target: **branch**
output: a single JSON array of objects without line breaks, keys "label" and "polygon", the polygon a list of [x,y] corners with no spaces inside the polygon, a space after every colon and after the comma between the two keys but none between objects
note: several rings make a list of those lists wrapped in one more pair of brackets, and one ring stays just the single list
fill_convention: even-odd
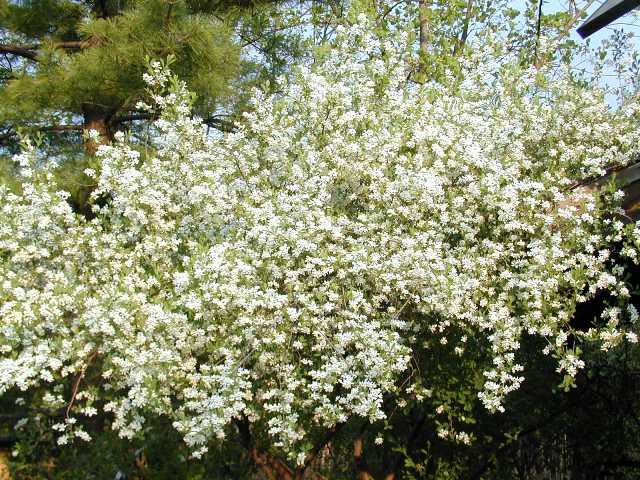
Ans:
[{"label": "branch", "polygon": [[473,0],[468,0],[462,32],[460,37],[454,48],[454,56],[463,48],[466,43],[468,37],[469,31],[469,27],[472,16],[473,8]]},{"label": "branch", "polygon": [[357,480],[373,480],[373,477],[369,471],[368,467],[363,457],[364,443],[361,435],[354,440],[354,460],[357,472]]},{"label": "branch", "polygon": [[11,44],[0,44],[0,53],[5,53],[14,55],[29,59],[33,61],[37,61],[38,53],[28,46],[24,46]]},{"label": "branch", "polygon": [[387,8],[382,14],[378,20],[382,21],[398,6],[403,3],[405,3],[405,0],[400,0],[395,3]]},{"label": "branch", "polygon": [[[42,44],[35,43],[33,44],[0,44],[0,53],[10,54],[22,57],[34,61],[38,61],[39,50],[43,48]],[[88,48],[92,44],[88,41],[61,41],[53,44],[53,47],[68,50],[78,50]]]},{"label": "branch", "polygon": [[94,351],[88,358],[86,363],[81,370],[81,371],[76,378],[73,385],[71,398],[69,403],[66,409],[65,416],[66,419],[69,419],[69,414],[72,407],[76,398],[79,386],[81,381],[84,377],[87,369],[91,364],[99,352]]},{"label": "branch", "polygon": [[151,113],[132,113],[130,114],[120,115],[112,118],[111,123],[116,125],[122,123],[133,121],[146,120],[154,119],[158,116]]},{"label": "branch", "polygon": [[94,44],[90,41],[63,41],[54,43],[54,47],[63,49],[72,50],[78,50],[88,48]]},{"label": "branch", "polygon": [[419,42],[420,50],[425,56],[428,52],[429,21],[428,14],[429,16],[429,10],[430,0],[419,0]]},{"label": "branch", "polygon": [[56,132],[69,131],[79,131],[83,130],[83,125],[53,125],[55,126],[50,126],[40,127],[39,130],[44,131]]},{"label": "branch", "polygon": [[237,128],[234,123],[215,117],[209,117],[203,120],[204,124],[225,132],[231,133],[237,131]]},{"label": "branch", "polygon": [[[572,7],[574,7],[574,11],[568,20],[563,26],[560,32],[551,39],[550,38],[550,43],[553,44],[558,41],[561,37],[565,36],[569,31],[573,29],[576,23],[583,17],[585,13],[597,0],[589,0],[581,9],[576,8],[575,2],[572,2]],[[537,59],[535,67],[538,69],[543,65],[543,59]],[[536,51],[535,53],[536,59],[538,54],[537,50],[538,46],[538,39],[536,39]]]},{"label": "branch", "polygon": [[[69,125],[63,125],[41,126],[32,126],[27,128],[32,128],[39,131],[46,132],[58,132],[79,131],[83,131],[83,125],[75,125],[71,124]],[[14,138],[18,136],[18,132],[12,129],[10,129],[4,133],[0,133],[0,143]]]},{"label": "branch", "polygon": [[18,77],[10,73],[6,73],[8,74],[0,74],[0,82],[6,82],[12,80],[19,78]]},{"label": "branch", "polygon": [[537,23],[536,30],[536,39],[534,49],[534,59],[536,68],[539,68],[539,62],[538,55],[539,43],[541,31],[542,12],[543,6],[543,0],[539,0],[538,11]]},{"label": "branch", "polygon": [[304,464],[297,473],[297,478],[303,478],[304,474],[311,464],[317,457],[322,450],[335,436],[339,431],[346,423],[340,423],[331,428],[320,441],[316,443],[310,452],[305,456]]},{"label": "branch", "polygon": [[268,480],[294,480],[293,472],[284,462],[265,451],[258,448],[254,443],[251,434],[249,421],[245,418],[234,420],[239,431],[240,437],[240,442],[244,448],[248,450],[251,458]]},{"label": "branch", "polygon": [[[203,124],[217,129],[224,132],[235,132],[237,129],[234,123],[227,120],[224,120],[216,116],[210,116],[202,120]],[[131,113],[114,117],[110,123],[113,125],[117,125],[123,123],[132,121],[147,120],[152,120],[157,118],[157,115],[153,113]]]}]

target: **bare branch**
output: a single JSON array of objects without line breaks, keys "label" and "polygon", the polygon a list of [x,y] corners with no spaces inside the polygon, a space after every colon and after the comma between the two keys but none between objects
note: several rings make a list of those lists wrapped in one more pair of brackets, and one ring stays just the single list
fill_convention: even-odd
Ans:
[{"label": "bare branch", "polygon": [[96,357],[99,352],[95,351],[88,357],[86,364],[83,367],[81,371],[76,378],[73,385],[71,398],[66,410],[65,414],[65,418],[68,419],[70,411],[75,401],[80,383],[84,377],[87,369],[91,364]]},{"label": "bare branch", "polygon": [[[0,44],[0,53],[3,53],[17,56],[34,61],[38,61],[39,51],[43,49],[43,44],[33,43],[35,44]],[[90,47],[92,45],[90,41],[62,41],[51,44],[56,48],[67,50],[78,50]]]},{"label": "bare branch", "polygon": [[539,62],[538,57],[539,42],[541,33],[542,10],[543,8],[543,0],[539,0],[538,9],[538,13],[536,29],[536,39],[534,49],[534,59],[537,68]]},{"label": "bare branch", "polygon": [[400,0],[390,6],[384,11],[380,17],[380,21],[384,20],[395,8],[403,3],[405,3],[405,0]]},{"label": "bare branch", "polygon": [[14,55],[34,61],[37,61],[38,52],[28,46],[24,46],[11,44],[0,44],[0,53],[4,53]]},{"label": "bare branch", "polygon": [[224,132],[236,132],[237,128],[234,123],[222,119],[217,117],[209,117],[203,120],[204,124],[212,127]]},{"label": "bare branch", "polygon": [[456,44],[454,48],[454,56],[463,48],[466,43],[469,33],[469,27],[472,16],[473,10],[473,0],[468,0],[466,8],[465,17],[462,30],[461,35]]}]

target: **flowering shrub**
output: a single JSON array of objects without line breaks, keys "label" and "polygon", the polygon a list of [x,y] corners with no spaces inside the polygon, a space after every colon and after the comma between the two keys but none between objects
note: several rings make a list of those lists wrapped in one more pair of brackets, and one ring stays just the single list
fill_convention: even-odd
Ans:
[{"label": "flowering shrub", "polygon": [[[409,375],[412,352],[436,343],[453,344],[461,357],[470,338],[490,349],[492,360],[478,396],[489,410],[501,410],[504,397],[522,383],[525,366],[518,363],[518,348],[524,334],[546,338],[545,352],[558,356],[558,370],[571,377],[584,365],[572,343],[578,339],[601,342],[604,349],[635,338],[632,328],[637,315],[628,298],[623,269],[610,254],[611,244],[624,242],[623,254],[636,259],[640,230],[619,221],[615,205],[621,193],[602,196],[572,186],[609,168],[625,165],[638,152],[637,105],[612,113],[597,92],[579,88],[567,80],[544,83],[544,72],[523,69],[483,51],[466,63],[463,80],[412,86],[406,82],[409,67],[401,41],[373,37],[365,22],[339,34],[335,47],[309,68],[300,68],[274,97],[255,92],[252,110],[233,133],[211,139],[199,119],[190,117],[191,94],[157,62],[146,79],[160,113],[156,150],[146,152],[120,132],[114,145],[99,148],[100,172],[87,171],[96,178],[95,218],[89,220],[71,211],[64,192],[56,192],[49,166],[39,166],[32,144],[16,159],[22,167],[23,184],[19,194],[0,186],[0,393],[30,389],[46,407],[62,412],[59,443],[90,436],[82,429],[82,417],[110,411],[115,429],[126,438],[138,433],[149,416],[166,415],[198,456],[214,438],[222,438],[243,418],[301,464],[306,460],[308,434],[359,416],[375,421],[385,418],[385,402],[429,395],[429,379]],[[576,305],[605,290],[619,299],[588,332],[573,331],[569,323]],[[450,435],[465,443],[470,440],[464,432]]]}]

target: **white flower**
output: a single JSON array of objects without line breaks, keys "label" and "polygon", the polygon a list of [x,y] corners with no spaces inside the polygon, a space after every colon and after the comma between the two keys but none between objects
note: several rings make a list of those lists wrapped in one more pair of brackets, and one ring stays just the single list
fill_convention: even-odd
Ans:
[{"label": "white flower", "polygon": [[[15,158],[23,170],[20,194],[0,185],[0,392],[38,390],[53,408],[65,407],[69,380],[100,369],[80,382],[70,410],[76,417],[53,426],[61,444],[87,436],[80,428],[84,417],[106,412],[120,436],[131,439],[146,427],[147,417],[166,416],[197,457],[216,439],[221,442],[237,418],[247,417],[270,448],[281,449],[293,461],[303,462],[309,434],[359,416],[373,422],[386,419],[389,405],[403,406],[425,397],[444,398],[433,381],[412,369],[414,350],[441,355],[449,339],[463,337],[453,351],[458,356],[473,355],[482,344],[481,369],[487,373],[477,398],[491,411],[504,411],[504,398],[522,385],[527,364],[516,363],[523,335],[539,335],[548,342],[541,353],[558,355],[558,370],[574,376],[585,364],[568,346],[570,317],[576,304],[608,292],[617,303],[603,313],[604,324],[584,336],[606,348],[638,338],[627,328],[639,315],[628,299],[623,267],[613,265],[611,244],[624,243],[627,258],[637,258],[640,228],[630,233],[591,192],[568,189],[585,176],[626,165],[640,143],[636,122],[607,108],[603,100],[560,77],[542,88],[533,78],[546,73],[520,69],[515,57],[496,58],[483,49],[462,68],[463,82],[406,85],[410,65],[401,39],[379,39],[367,24],[338,29],[335,47],[310,67],[297,69],[275,96],[255,91],[251,109],[233,132],[212,139],[199,119],[189,117],[192,95],[157,62],[145,78],[158,110],[157,135],[146,155],[122,133],[113,145],[100,146],[93,199],[108,199],[91,220],[73,212],[64,194],[59,193],[48,162],[41,162],[33,144]],[[441,427],[438,436],[467,444],[471,435]],[[411,375],[416,391],[397,387]],[[449,408],[439,404],[435,413],[444,415]]]},{"label": "white flower", "polygon": [[173,276],[173,283],[176,289],[176,291],[180,292],[184,290],[188,286],[190,279],[188,273],[184,272],[176,272]]},{"label": "white flower", "polygon": [[95,141],[99,141],[100,137],[100,133],[96,130],[94,129],[90,129],[86,131],[86,135],[89,140]]}]

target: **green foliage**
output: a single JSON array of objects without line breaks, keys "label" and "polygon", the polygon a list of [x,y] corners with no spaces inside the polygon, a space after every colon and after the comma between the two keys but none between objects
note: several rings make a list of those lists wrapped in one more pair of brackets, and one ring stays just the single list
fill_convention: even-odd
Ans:
[{"label": "green foliage", "polygon": [[88,5],[68,0],[28,0],[18,3],[6,2],[4,8],[0,8],[0,25],[12,33],[31,38],[51,37],[61,40],[72,40],[77,38],[77,27],[90,12]]},{"label": "green foliage", "polygon": [[253,478],[253,469],[246,453],[238,444],[215,447],[197,462],[189,458],[189,453],[180,438],[169,424],[160,420],[150,421],[145,432],[133,440],[120,439],[116,433],[103,426],[101,421],[94,422],[91,442],[78,442],[70,448],[62,448],[57,445],[50,429],[52,421],[43,415],[36,415],[21,423],[17,431],[18,442],[13,446],[14,458],[10,465],[12,475],[17,479],[42,480],[74,480],[78,479],[97,480],[120,478],[140,480],[204,480],[213,478],[221,480],[239,480]]},{"label": "green foliage", "polygon": [[[237,73],[239,62],[239,51],[232,39],[229,26],[205,14],[191,12],[186,2],[166,2],[154,0],[137,1],[114,17],[102,18],[95,15],[88,23],[83,19],[84,15],[69,15],[69,10],[64,2],[41,2],[14,8],[7,26],[26,25],[20,33],[31,36],[47,35],[38,39],[45,44],[38,56],[38,65],[24,68],[18,78],[9,82],[2,91],[0,118],[2,122],[42,121],[42,115],[50,112],[56,116],[82,115],[87,108],[99,109],[110,117],[135,110],[135,103],[143,98],[144,88],[141,75],[145,70],[145,58],[173,55],[178,59],[173,67],[200,97],[200,106],[207,111],[215,109],[229,93],[229,80]],[[61,49],[57,43],[70,36],[87,43],[80,49]],[[52,23],[58,16],[52,19],[39,13],[39,8],[52,9],[48,3],[54,3],[64,21]],[[23,17],[46,19],[50,25],[24,21]],[[68,2],[77,10],[77,3]]]}]

